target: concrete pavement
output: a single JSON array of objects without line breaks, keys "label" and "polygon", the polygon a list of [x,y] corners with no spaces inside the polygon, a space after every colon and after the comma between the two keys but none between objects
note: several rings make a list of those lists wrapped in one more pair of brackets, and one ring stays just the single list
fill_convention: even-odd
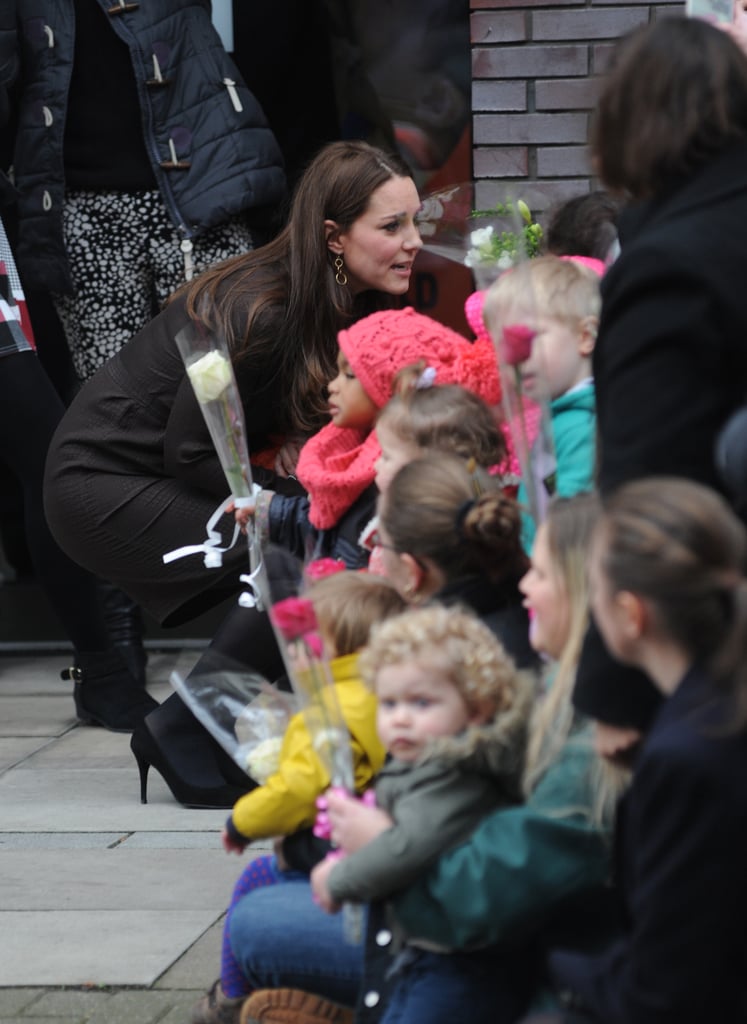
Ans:
[{"label": "concrete pavement", "polygon": [[[138,773],[127,736],[80,725],[75,718],[70,683],[58,679],[66,656],[46,653],[27,656],[0,655],[0,1024],[187,1024],[191,1005],[218,975],[222,916],[243,861],[223,853],[218,836],[226,811],[188,810],[176,803],[157,772],[149,775],[149,804],[140,805]],[[151,693],[161,701],[172,691],[167,679],[174,668],[186,674],[200,652],[187,649],[150,654],[148,673]],[[253,846],[257,852],[268,849],[268,843]]]}]

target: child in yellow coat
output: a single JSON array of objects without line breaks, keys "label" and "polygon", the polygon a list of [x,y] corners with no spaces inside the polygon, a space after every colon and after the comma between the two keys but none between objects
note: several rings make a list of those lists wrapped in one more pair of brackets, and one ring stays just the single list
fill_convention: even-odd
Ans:
[{"label": "child in yellow coat", "polygon": [[[314,582],[308,590],[327,652],[331,655],[330,667],[340,708],[350,735],[355,791],[362,794],[384,764],[385,750],[376,732],[376,699],[357,674],[358,651],[367,643],[371,626],[404,610],[407,605],[388,581],[368,573],[344,570]],[[292,716],[281,745],[278,767],[263,784],[239,799],[224,827],[221,839],[227,852],[242,853],[253,839],[287,836],[312,826],[317,815],[316,799],[330,786],[330,778],[315,752],[302,714]],[[224,925],[220,978],[194,1008],[191,1024],[238,1021],[241,1007],[249,987],[233,956],[228,938],[231,911],[247,892],[262,886],[281,883],[296,874],[286,865],[281,844],[278,855],[261,856],[249,862],[234,889]]]}]

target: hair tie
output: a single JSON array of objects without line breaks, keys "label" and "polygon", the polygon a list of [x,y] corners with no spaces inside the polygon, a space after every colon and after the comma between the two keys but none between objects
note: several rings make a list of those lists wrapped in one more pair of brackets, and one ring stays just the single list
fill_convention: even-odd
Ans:
[{"label": "hair tie", "polygon": [[455,518],[455,529],[460,539],[464,539],[464,523],[467,516],[476,503],[475,499],[468,499],[461,503],[457,510]]},{"label": "hair tie", "polygon": [[432,387],[436,379],[437,371],[435,367],[429,366],[425,368],[417,379],[414,385],[415,390],[422,390]]}]

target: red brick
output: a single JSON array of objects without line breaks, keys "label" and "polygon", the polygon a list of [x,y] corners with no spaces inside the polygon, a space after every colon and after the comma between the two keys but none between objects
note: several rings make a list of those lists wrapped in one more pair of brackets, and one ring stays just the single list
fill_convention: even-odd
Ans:
[{"label": "red brick", "polygon": [[473,140],[475,145],[485,144],[510,145],[515,144],[586,143],[588,118],[586,114],[579,113],[565,114],[492,114],[476,115],[473,120]]},{"label": "red brick", "polygon": [[539,178],[558,177],[577,177],[591,174],[588,148],[584,146],[570,147],[562,147],[538,147],[536,154],[536,160],[537,174]]},{"label": "red brick", "polygon": [[544,40],[615,39],[648,20],[648,12],[639,8],[618,7],[613,10],[587,9],[580,11],[537,11],[532,14],[532,25],[531,38],[535,41]]},{"label": "red brick", "polygon": [[475,48],[472,53],[472,72],[474,78],[526,78],[585,75],[589,73],[588,48],[585,44],[578,45],[536,46],[529,45],[494,47],[489,49]]},{"label": "red brick", "polygon": [[522,177],[528,175],[528,152],[526,147],[522,146],[503,148],[496,147],[484,148],[476,148],[473,153],[474,176],[479,178]]},{"label": "red brick", "polygon": [[527,107],[527,83],[517,80],[506,81],[494,80],[482,80],[473,82],[472,93],[472,111],[525,111]]},{"label": "red brick", "polygon": [[471,18],[471,39],[473,44],[484,44],[488,45],[506,42],[520,42],[527,39],[527,14],[522,11],[511,11],[474,14]]}]

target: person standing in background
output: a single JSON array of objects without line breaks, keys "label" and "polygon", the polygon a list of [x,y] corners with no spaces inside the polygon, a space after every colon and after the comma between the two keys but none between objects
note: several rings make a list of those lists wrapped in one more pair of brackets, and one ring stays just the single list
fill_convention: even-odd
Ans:
[{"label": "person standing in background", "polygon": [[[64,406],[36,354],[30,323],[26,314],[24,296],[2,220],[0,218],[0,464],[6,466],[12,480],[17,481],[21,493],[25,529],[33,571],[73,647],[76,667],[66,671],[75,681],[74,697],[78,717],[116,731],[130,731],[156,704],[140,681],[130,673],[121,652],[110,640],[94,577],[65,555],[52,536],[43,509],[42,487],[45,461],[51,436],[63,415]],[[0,9],[0,127],[4,127],[10,112],[6,87],[16,73],[14,29],[9,8]],[[13,201],[14,189],[5,174],[0,171],[0,213]]]},{"label": "person standing in background", "polygon": [[[101,0],[10,0],[16,11],[20,65],[16,92],[16,131],[13,161],[18,200],[16,261],[26,289],[49,294],[62,327],[77,377],[84,382],[157,314],[176,287],[213,263],[252,249],[287,193],[280,148],[256,99],[245,85],[212,24],[210,0],[157,0],[147,3]],[[134,671],[144,678],[143,626],[139,608],[121,592],[103,582],[101,598],[110,629]]]}]

